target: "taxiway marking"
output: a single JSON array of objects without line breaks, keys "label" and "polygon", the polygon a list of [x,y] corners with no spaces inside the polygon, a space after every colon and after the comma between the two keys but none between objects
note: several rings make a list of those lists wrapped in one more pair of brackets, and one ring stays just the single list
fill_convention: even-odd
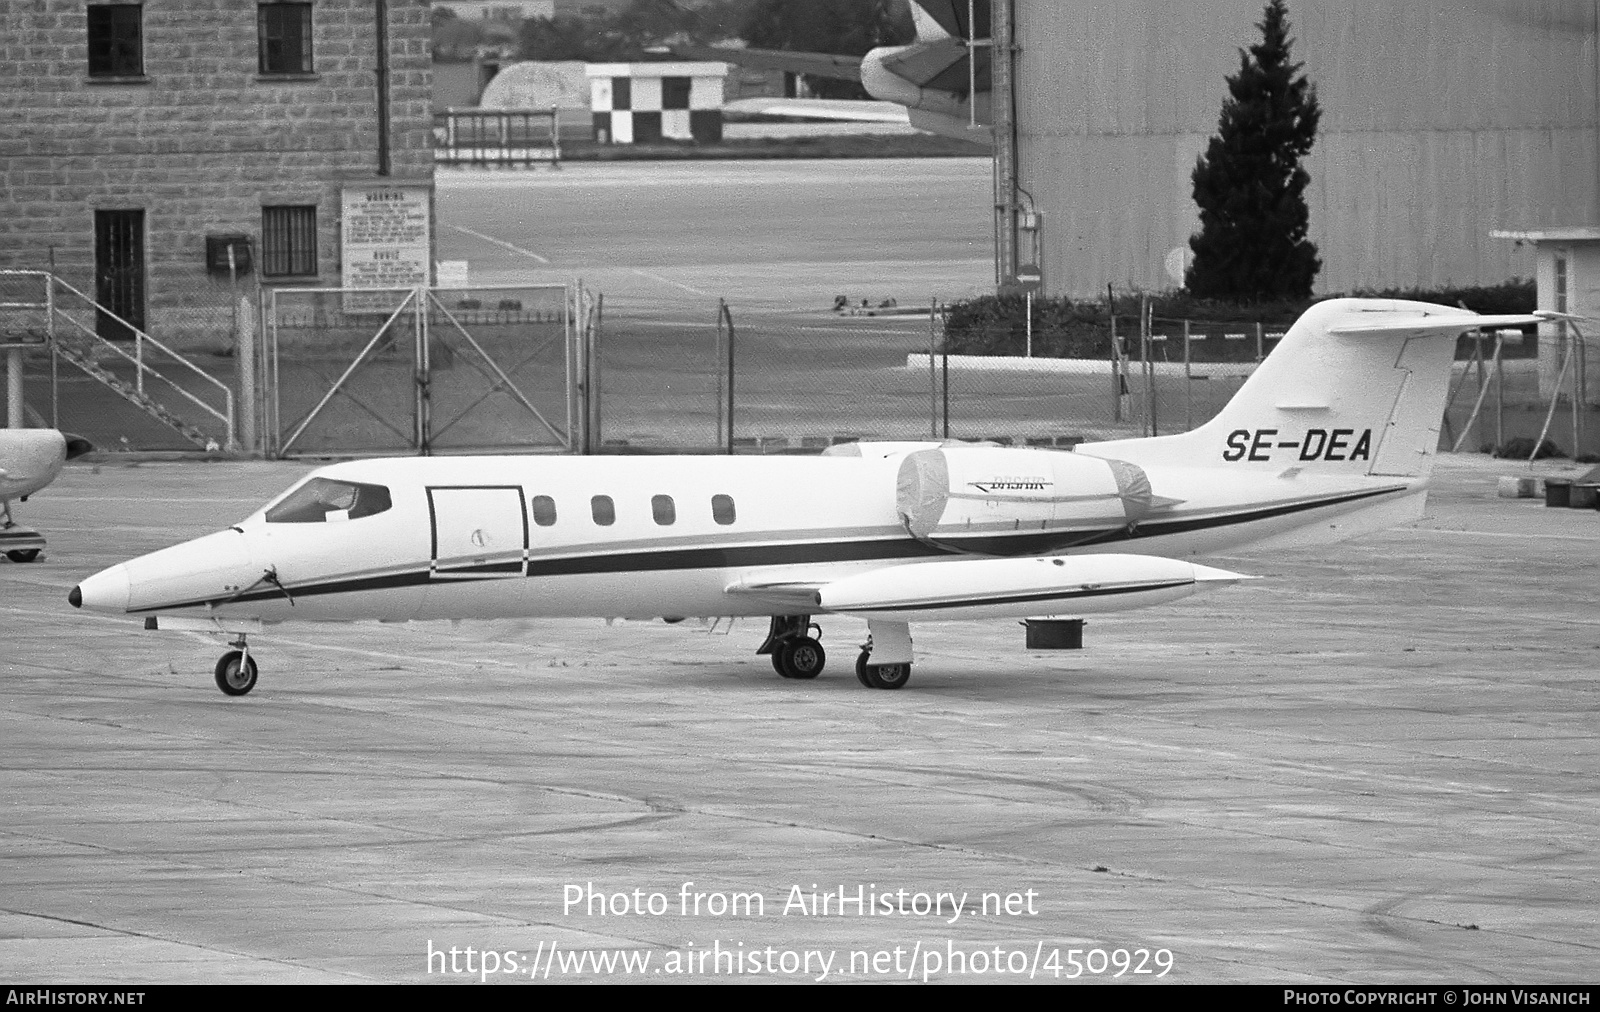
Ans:
[{"label": "taxiway marking", "polygon": [[552,263],[549,259],[541,255],[509,242],[459,225],[452,224],[449,227],[457,231],[490,243],[518,254],[532,258],[541,263],[547,264]]}]

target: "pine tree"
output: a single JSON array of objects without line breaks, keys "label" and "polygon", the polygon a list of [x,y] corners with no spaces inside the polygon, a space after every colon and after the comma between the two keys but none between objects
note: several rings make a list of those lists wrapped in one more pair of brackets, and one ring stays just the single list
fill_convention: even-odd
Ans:
[{"label": "pine tree", "polygon": [[1309,212],[1303,195],[1310,177],[1299,162],[1313,147],[1320,115],[1314,87],[1299,72],[1303,64],[1289,62],[1291,44],[1284,0],[1269,0],[1260,23],[1261,42],[1241,52],[1239,73],[1226,79],[1230,96],[1223,103],[1218,130],[1192,174],[1194,198],[1200,209],[1201,231],[1190,238],[1194,258],[1186,274],[1186,288],[1195,297],[1243,301],[1306,298],[1321,264],[1315,245],[1307,239]]}]

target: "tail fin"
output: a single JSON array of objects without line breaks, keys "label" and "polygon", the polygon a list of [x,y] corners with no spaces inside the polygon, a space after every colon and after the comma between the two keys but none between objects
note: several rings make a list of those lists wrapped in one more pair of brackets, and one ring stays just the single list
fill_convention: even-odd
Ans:
[{"label": "tail fin", "polygon": [[1077,451],[1127,460],[1140,465],[1199,466],[1226,464],[1246,469],[1279,471],[1296,467],[1325,474],[1382,475],[1424,479],[1431,469],[1447,398],[1457,335],[1483,327],[1518,326],[1540,321],[1536,315],[1483,316],[1463,309],[1402,300],[1344,298],[1325,301],[1307,309],[1219,414],[1192,432],[1172,436],[1080,444]]}]

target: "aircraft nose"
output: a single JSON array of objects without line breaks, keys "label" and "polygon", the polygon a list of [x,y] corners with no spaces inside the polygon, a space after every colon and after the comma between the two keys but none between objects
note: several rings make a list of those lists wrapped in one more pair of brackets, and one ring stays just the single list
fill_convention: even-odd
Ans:
[{"label": "aircraft nose", "polygon": [[125,565],[117,565],[87,578],[72,590],[68,597],[69,603],[76,607],[99,611],[125,612],[128,608],[130,593],[130,581]]}]

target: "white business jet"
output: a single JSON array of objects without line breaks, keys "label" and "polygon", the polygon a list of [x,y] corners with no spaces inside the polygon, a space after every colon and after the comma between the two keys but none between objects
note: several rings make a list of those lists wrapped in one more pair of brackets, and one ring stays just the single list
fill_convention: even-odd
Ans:
[{"label": "white business jet", "polygon": [[93,445],[80,437],[68,435],[54,429],[0,428],[0,514],[0,550],[13,562],[23,563],[35,561],[47,542],[40,534],[15,522],[10,511],[12,500],[26,502],[29,496],[42,489],[57,477],[66,461],[91,450]]},{"label": "white business jet", "polygon": [[911,676],[912,621],[1096,614],[1162,603],[1243,578],[1184,558],[1226,551],[1319,544],[1419,518],[1438,438],[1458,333],[1537,322],[1539,315],[1487,316],[1419,302],[1338,298],[1308,309],[1216,418],[1186,434],[1083,444],[1071,451],[937,443],[858,443],[834,447],[820,457],[426,457],[354,461],[321,468],[237,526],[103,570],[71,590],[74,607],[146,617],[146,628],[204,630],[238,637],[216,665],[216,683],[228,695],[249,693],[258,676],[246,636],[279,621],[415,620],[537,616],[666,617],[772,616],[763,651],[786,678],[815,678],[826,661],[813,618],[835,614],[866,618],[870,641],[857,658],[857,678],[870,688],[901,689]]}]

